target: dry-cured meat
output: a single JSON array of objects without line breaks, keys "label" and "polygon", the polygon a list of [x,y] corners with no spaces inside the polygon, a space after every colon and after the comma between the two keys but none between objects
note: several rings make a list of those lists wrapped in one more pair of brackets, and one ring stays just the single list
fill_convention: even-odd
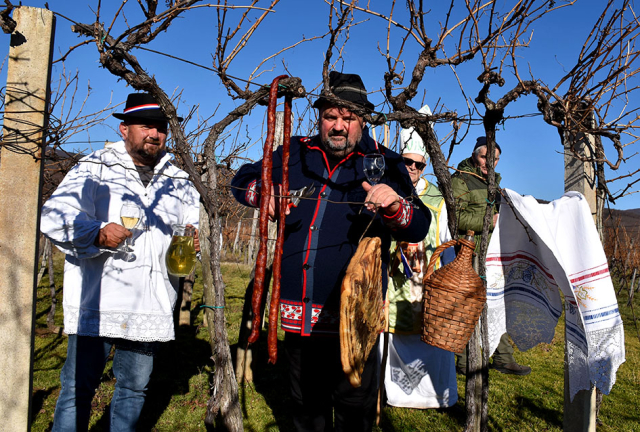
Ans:
[{"label": "dry-cured meat", "polygon": [[252,308],[253,316],[251,333],[248,339],[248,343],[254,343],[258,340],[261,324],[261,315],[267,263],[268,223],[269,211],[272,189],[272,156],[275,131],[277,97],[278,85],[278,81],[287,75],[282,75],[275,78],[271,84],[268,109],[267,114],[267,136],[264,144],[261,175],[260,200],[260,215],[259,226],[260,240],[256,263],[253,291],[252,300]]},{"label": "dry-cured meat", "polygon": [[[279,221],[273,266],[273,283],[269,316],[268,343],[269,362],[275,364],[277,360],[277,339],[278,317],[280,298],[281,276],[282,252],[284,243],[285,215],[288,205],[287,200],[283,198],[279,200]],[[289,191],[289,175],[288,171],[291,128],[291,106],[292,98],[286,95],[285,99],[284,116],[283,139],[282,174],[282,180],[281,191]]]},{"label": "dry-cured meat", "polygon": [[348,266],[341,288],[340,309],[340,342],[342,367],[352,386],[357,387],[361,386],[361,376],[366,361],[379,335],[385,328],[384,306],[382,295],[382,287],[380,238],[376,237],[371,238],[366,237],[360,243]]}]

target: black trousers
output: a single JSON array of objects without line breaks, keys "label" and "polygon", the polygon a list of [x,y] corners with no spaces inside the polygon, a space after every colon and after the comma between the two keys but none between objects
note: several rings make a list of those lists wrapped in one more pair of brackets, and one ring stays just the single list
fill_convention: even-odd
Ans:
[{"label": "black trousers", "polygon": [[371,431],[375,422],[378,384],[378,343],[373,347],[365,365],[362,377],[362,384],[358,389],[352,386],[343,372],[340,357],[339,337],[302,337],[296,334],[286,333],[284,346],[289,365],[290,389],[293,401],[292,416],[297,431],[315,431],[320,432],[331,431],[344,432]]}]

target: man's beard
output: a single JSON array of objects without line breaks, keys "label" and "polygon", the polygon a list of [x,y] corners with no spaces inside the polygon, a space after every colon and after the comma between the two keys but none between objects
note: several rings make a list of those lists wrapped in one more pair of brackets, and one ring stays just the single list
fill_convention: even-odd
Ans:
[{"label": "man's beard", "polygon": [[[330,157],[339,158],[344,157],[351,153],[355,147],[357,143],[359,143],[362,137],[362,133],[360,132],[354,141],[349,140],[348,134],[338,133],[330,134],[327,138],[322,141],[326,152]],[[332,137],[343,137],[346,139],[338,143],[332,141]]]},{"label": "man's beard", "polygon": [[144,146],[140,148],[136,152],[140,160],[146,164],[154,167],[158,160],[164,152],[160,147],[160,141],[147,141],[144,143],[152,145],[151,150],[149,150]]}]

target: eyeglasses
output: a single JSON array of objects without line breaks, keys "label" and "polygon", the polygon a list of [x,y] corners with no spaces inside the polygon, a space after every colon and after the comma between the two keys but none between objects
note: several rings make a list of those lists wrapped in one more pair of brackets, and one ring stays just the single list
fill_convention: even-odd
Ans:
[{"label": "eyeglasses", "polygon": [[413,165],[415,165],[416,169],[418,170],[422,170],[426,167],[426,163],[424,162],[419,162],[409,158],[403,156],[403,160],[406,166],[409,167]]}]

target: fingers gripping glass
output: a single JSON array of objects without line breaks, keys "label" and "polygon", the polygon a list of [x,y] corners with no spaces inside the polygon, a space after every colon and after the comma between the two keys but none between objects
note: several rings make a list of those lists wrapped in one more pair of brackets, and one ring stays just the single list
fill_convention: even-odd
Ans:
[{"label": "fingers gripping glass", "polygon": [[383,155],[379,154],[370,154],[364,156],[363,161],[363,167],[364,173],[369,182],[372,186],[377,184],[383,176],[385,169],[385,161]]},{"label": "fingers gripping glass", "polygon": [[403,160],[406,166],[409,167],[414,164],[417,170],[422,170],[426,167],[426,163],[424,162],[415,161],[415,160],[405,157],[403,157]]},{"label": "fingers gripping glass", "polygon": [[[121,222],[124,227],[129,230],[136,228],[139,224],[142,217],[142,212],[141,208],[134,203],[130,202],[125,202],[122,206],[120,214]],[[127,237],[123,243],[117,249],[126,254],[130,254],[134,251],[130,244],[131,237]]]}]

